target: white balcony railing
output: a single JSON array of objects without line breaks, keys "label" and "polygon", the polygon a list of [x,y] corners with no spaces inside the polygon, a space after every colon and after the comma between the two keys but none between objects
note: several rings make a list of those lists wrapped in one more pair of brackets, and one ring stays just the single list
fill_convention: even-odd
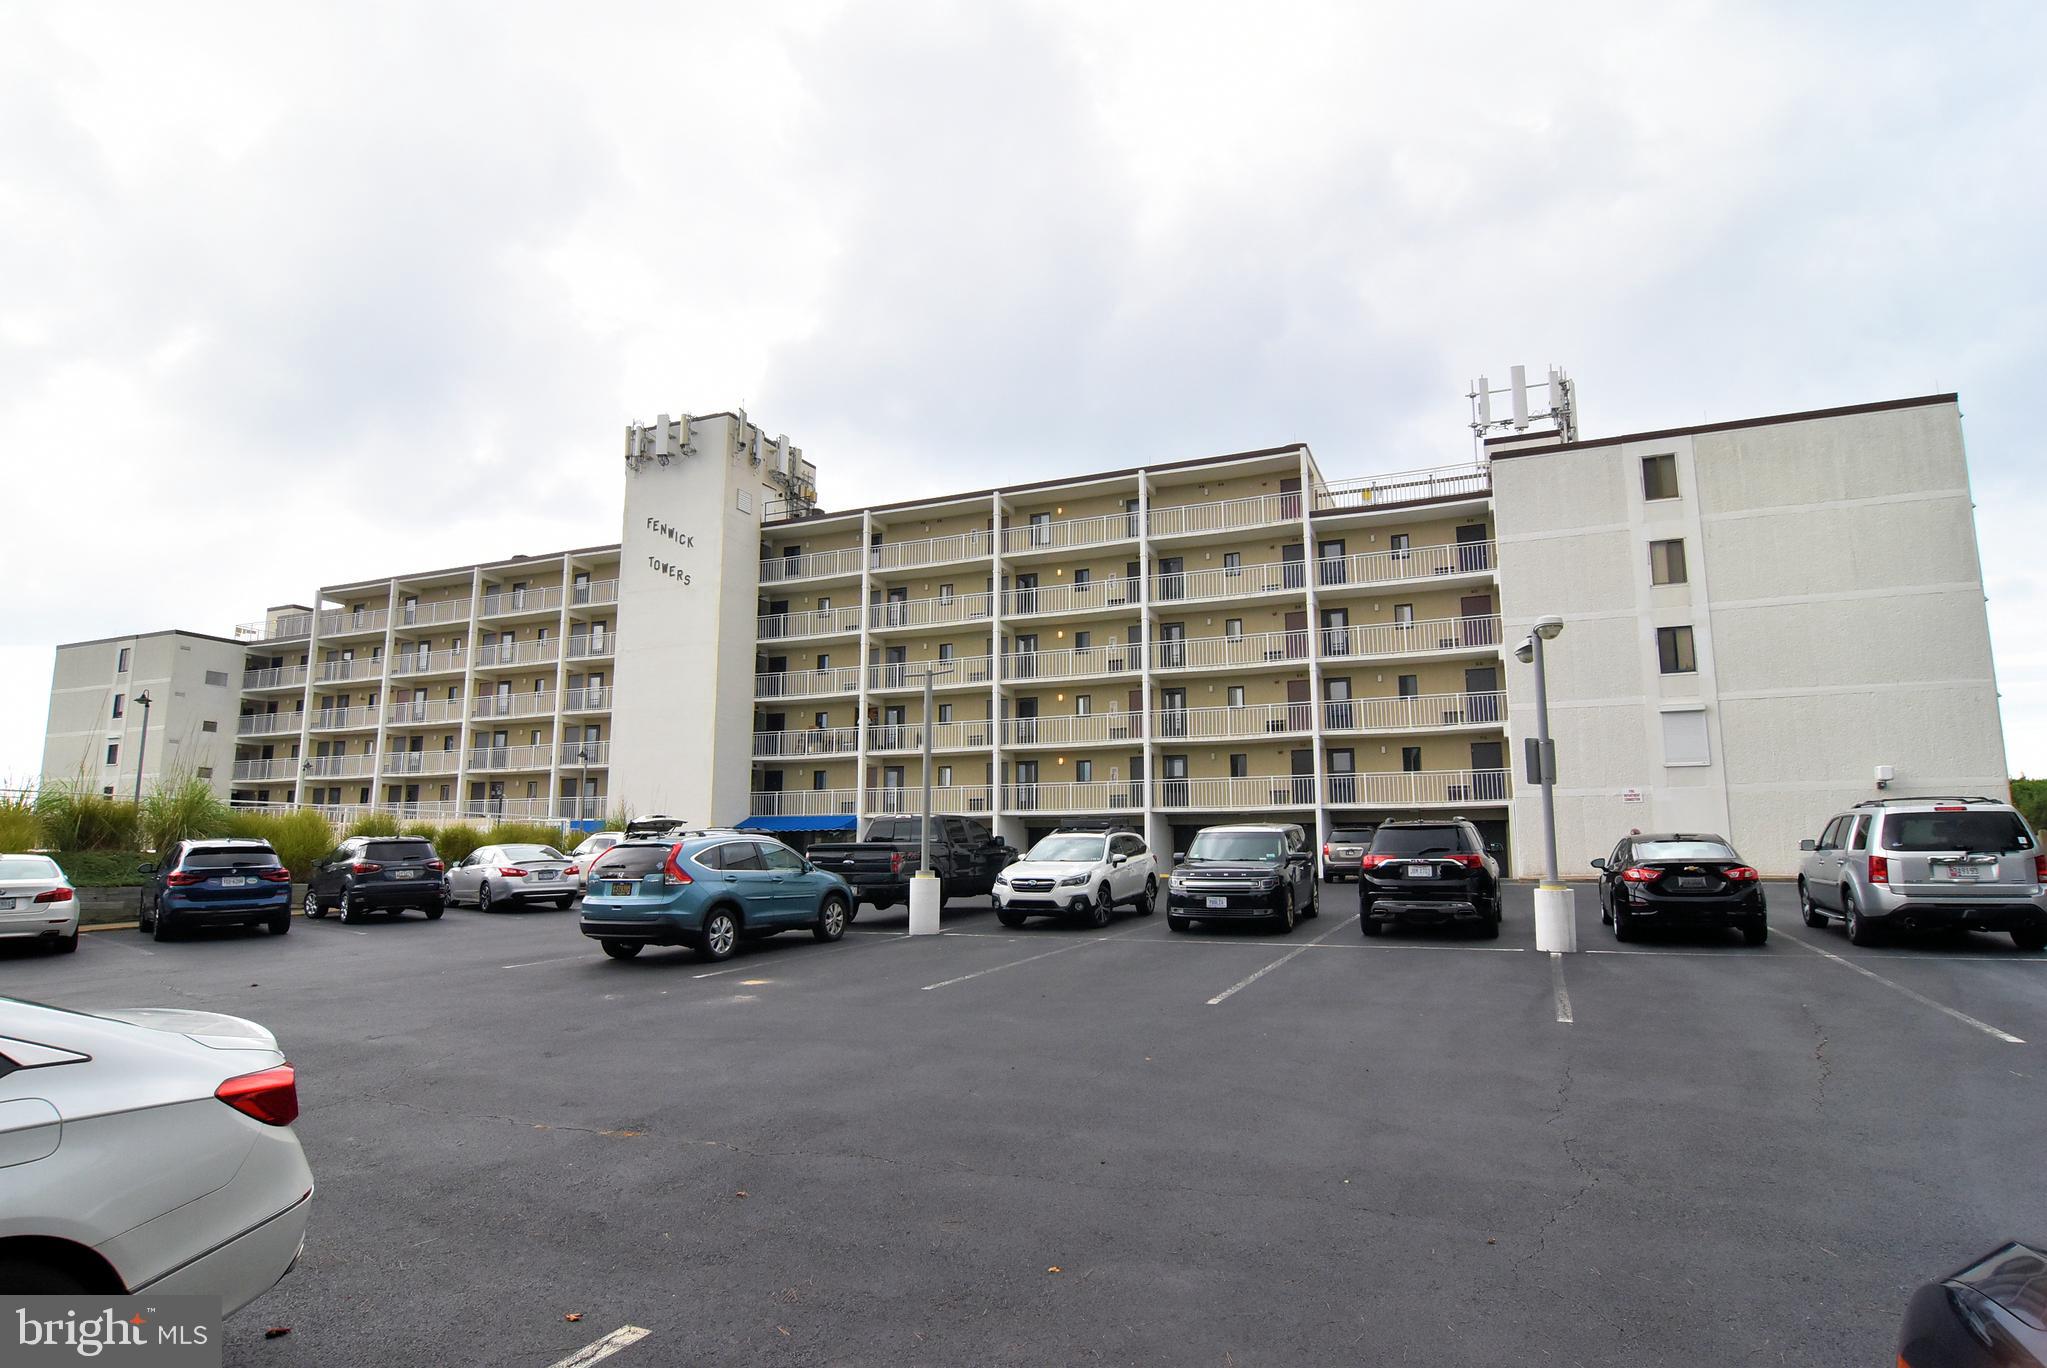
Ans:
[{"label": "white balcony railing", "polygon": [[480,669],[533,665],[552,663],[559,658],[559,639],[552,637],[545,639],[514,640],[504,639],[478,646],[475,652],[474,668]]},{"label": "white balcony railing", "polygon": [[1163,573],[1153,576],[1153,601],[1160,604],[1257,597],[1267,595],[1303,592],[1306,584],[1306,573],[1302,562],[1269,562],[1238,566]]},{"label": "white balcony railing", "polygon": [[1476,616],[1319,628],[1317,634],[1319,648],[1324,659],[1361,656],[1405,656],[1444,652],[1460,652],[1486,648],[1497,649],[1501,639],[1501,624],[1498,615]]},{"label": "white balcony railing", "polygon": [[1473,541],[1319,559],[1316,563],[1317,587],[1326,591],[1350,586],[1368,586],[1491,572],[1496,564],[1496,544],[1491,541]]},{"label": "white balcony railing", "polygon": [[374,754],[339,755],[315,756],[304,762],[306,775],[313,778],[358,777],[370,776],[375,770],[377,758]]},{"label": "white balcony railing", "polygon": [[877,630],[929,627],[988,621],[992,616],[994,599],[992,594],[983,591],[915,600],[895,599],[872,605],[869,610],[870,625]]},{"label": "white balcony railing", "polygon": [[[939,814],[983,813],[988,811],[991,794],[989,786],[933,783],[932,810]],[[880,813],[916,814],[922,808],[922,788],[919,782],[895,786],[871,787],[866,792],[866,809],[869,815]]]},{"label": "white balcony railing", "polygon": [[[1451,728],[1503,726],[1506,718],[1506,694],[1497,691],[1329,700],[1321,704],[1323,730],[1332,733],[1387,732],[1416,732]],[[1288,705],[1305,710],[1307,704]]]},{"label": "white balcony railing", "polygon": [[1086,679],[1138,671],[1142,662],[1142,647],[1123,642],[1099,646],[1007,653],[1001,658],[1004,681]]},{"label": "white balcony railing", "polygon": [[1003,744],[1017,746],[1050,746],[1139,743],[1141,736],[1142,718],[1140,714],[1126,711],[1032,717],[1010,717],[1002,725]]},{"label": "white balcony railing", "polygon": [[563,742],[559,749],[559,762],[563,768],[578,768],[608,766],[610,741]]},{"label": "white balcony railing", "polygon": [[1491,492],[1490,468],[1482,464],[1464,464],[1410,472],[1403,472],[1320,485],[1315,489],[1315,511],[1357,510],[1461,496],[1480,497]]},{"label": "white balcony railing", "polygon": [[562,695],[562,712],[606,711],[611,707],[611,690],[604,685],[565,689]]},{"label": "white balcony railing", "polygon": [[457,600],[445,600],[407,605],[400,603],[395,620],[396,629],[402,631],[407,629],[465,622],[470,618],[470,602],[465,598]]},{"label": "white balcony railing", "polygon": [[[464,819],[483,821],[500,820],[543,820],[558,819],[574,805],[574,800],[566,798],[490,796],[463,800],[458,803],[424,804],[413,805],[423,809],[431,807],[446,810]],[[389,810],[395,805],[385,805],[381,810]],[[602,798],[590,802],[601,804]]]},{"label": "white balcony railing", "polygon": [[547,770],[551,768],[553,749],[546,744],[472,747],[468,754],[468,769],[481,772]]},{"label": "white balcony railing", "polygon": [[457,773],[460,767],[460,754],[453,750],[406,750],[386,752],[379,768],[382,775],[386,777],[413,775],[444,775]]},{"label": "white balcony railing", "polygon": [[1301,735],[1311,731],[1314,722],[1313,705],[1307,702],[1156,710],[1151,717],[1154,737],[1163,742],[1183,740],[1244,740],[1264,737]]},{"label": "white balcony railing", "polygon": [[390,660],[392,677],[427,674],[458,674],[465,672],[467,652],[461,649],[428,650],[423,648],[395,650]]},{"label": "white balcony railing", "polygon": [[1111,781],[1069,781],[1007,784],[1003,786],[1004,811],[1061,813],[1072,812],[1096,812],[1137,808],[1142,806],[1142,783]]},{"label": "white balcony railing", "polygon": [[287,759],[254,759],[234,761],[233,776],[235,781],[289,780],[297,776],[299,761]]},{"label": "white balcony railing", "polygon": [[[947,661],[937,663],[951,665],[951,672],[937,675],[933,687],[938,690],[984,685],[990,681],[994,658],[988,654],[963,657],[954,657]],[[870,690],[887,691],[922,688],[922,672],[926,662],[885,662],[867,668],[867,686]]]},{"label": "white balcony railing", "polygon": [[370,706],[347,707],[314,709],[310,715],[310,727],[314,730],[333,730],[374,729],[378,724],[378,709]]},{"label": "white balcony railing", "polygon": [[758,731],[754,733],[753,754],[756,759],[791,759],[851,755],[857,753],[859,746],[858,730],[849,726],[843,728]]},{"label": "white balcony railing", "polygon": [[452,724],[461,721],[464,715],[462,703],[458,700],[440,699],[402,700],[390,705],[386,712],[387,723],[394,726],[417,726],[435,724]]},{"label": "white balcony railing", "polygon": [[234,629],[237,640],[249,643],[261,643],[287,641],[308,637],[314,616],[311,612],[282,613],[275,619],[240,624]]},{"label": "white balcony railing", "polygon": [[613,632],[595,633],[577,632],[569,637],[568,659],[580,659],[609,657],[615,654],[617,633]]},{"label": "white balcony railing", "polygon": [[1156,538],[1251,529],[1300,520],[1303,512],[1303,497],[1297,491],[1161,507],[1155,504],[1149,508],[1150,535]]},{"label": "white balcony railing", "polygon": [[385,630],[389,615],[386,608],[365,609],[357,611],[329,610],[319,613],[319,635],[323,638],[357,635],[382,634]]},{"label": "white balcony railing", "polygon": [[1313,776],[1272,775],[1235,778],[1162,778],[1153,783],[1154,806],[1165,808],[1182,808],[1255,810],[1276,807],[1310,807],[1314,800]]},{"label": "white balcony railing", "polygon": [[1141,603],[1141,581],[1120,574],[1079,583],[1058,583],[1044,586],[1014,587],[1004,593],[1003,610],[1005,618],[1104,612],[1127,608],[1134,609]]},{"label": "white balcony railing", "polygon": [[558,611],[562,605],[564,596],[560,585],[486,591],[480,596],[479,615],[485,617],[535,612]]},{"label": "white balcony railing", "polygon": [[[931,739],[934,751],[985,748],[993,744],[995,728],[993,722],[982,720],[933,723]],[[892,723],[884,722],[867,727],[867,748],[870,753],[917,753],[923,749],[925,727],[920,723]]]},{"label": "white balcony railing", "polygon": [[761,699],[814,696],[857,692],[860,687],[860,671],[858,667],[837,667],[833,668],[756,674],[755,697]]},{"label": "white balcony railing", "polygon": [[1003,551],[1008,554],[1079,549],[1137,539],[1139,532],[1139,517],[1134,511],[1069,519],[1012,522],[1005,526],[1002,537]]},{"label": "white balcony railing", "polygon": [[789,613],[763,614],[757,617],[757,640],[766,641],[851,633],[860,631],[860,611],[857,605],[848,605]]},{"label": "white balcony railing", "polygon": [[594,581],[586,585],[572,585],[569,597],[572,606],[590,606],[616,603],[618,594],[618,581],[614,578]]},{"label": "white balcony railing", "polygon": [[835,550],[767,557],[761,561],[759,575],[761,584],[779,583],[815,578],[860,575],[862,568],[862,552],[857,546]]},{"label": "white balcony railing", "polygon": [[870,561],[875,570],[894,570],[951,563],[984,558],[992,553],[993,536],[986,530],[974,530],[959,534],[897,542],[885,542],[870,549]]},{"label": "white balcony railing", "polygon": [[1305,630],[1241,634],[1233,636],[1161,639],[1153,642],[1154,667],[1161,670],[1173,670],[1255,666],[1288,661],[1307,662],[1312,635]]},{"label": "white balcony railing", "polygon": [[507,717],[551,716],[556,712],[554,691],[546,689],[523,693],[510,692],[477,694],[473,700],[470,716],[479,719]]},{"label": "white balcony railing", "polygon": [[751,793],[750,798],[750,813],[756,816],[817,816],[855,813],[858,795],[855,789],[808,789]]},{"label": "white balcony railing", "polygon": [[302,665],[246,670],[241,684],[245,690],[263,690],[285,688],[303,689],[308,679],[308,668]]},{"label": "white balcony railing", "polygon": [[325,661],[314,668],[312,678],[316,683],[333,683],[355,681],[373,681],[383,677],[384,663],[380,658],[336,658]]},{"label": "white balcony railing", "polygon": [[1504,804],[1510,796],[1509,772],[1504,769],[1471,769],[1436,771],[1404,771],[1325,775],[1327,801],[1331,806],[1411,807]]},{"label": "white balcony railing", "polygon": [[293,710],[270,713],[244,714],[237,718],[236,732],[237,736],[264,736],[286,734],[297,734],[302,728],[304,715],[302,711]]}]

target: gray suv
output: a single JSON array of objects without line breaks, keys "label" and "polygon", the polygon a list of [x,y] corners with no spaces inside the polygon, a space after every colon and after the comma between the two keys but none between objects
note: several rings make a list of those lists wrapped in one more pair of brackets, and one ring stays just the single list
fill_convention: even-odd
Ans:
[{"label": "gray suv", "polygon": [[2020,950],[2037,951],[2047,948],[2047,855],[2021,815],[2008,803],[1980,796],[1871,799],[1833,817],[1817,840],[1805,839],[1797,892],[1806,925],[1823,928],[1831,917],[1842,920],[1850,943],[1868,945],[1887,928],[1975,930],[2009,933]]}]

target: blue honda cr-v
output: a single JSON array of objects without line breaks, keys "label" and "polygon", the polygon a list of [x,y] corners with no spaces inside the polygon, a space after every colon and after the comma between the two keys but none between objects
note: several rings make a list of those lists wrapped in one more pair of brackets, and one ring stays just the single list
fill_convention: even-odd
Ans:
[{"label": "blue honda cr-v", "polygon": [[586,876],[580,926],[583,935],[598,940],[607,954],[618,959],[633,958],[644,946],[692,946],[707,960],[730,958],[739,941],[807,927],[820,942],[842,938],[853,902],[850,888],[839,876],[821,871],[774,839],[733,832],[692,834],[679,840],[631,840],[614,845],[593,863]]}]

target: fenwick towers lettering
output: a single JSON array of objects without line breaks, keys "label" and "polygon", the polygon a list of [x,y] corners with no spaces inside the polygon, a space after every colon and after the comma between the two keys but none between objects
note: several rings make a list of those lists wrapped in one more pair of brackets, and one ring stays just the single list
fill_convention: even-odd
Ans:
[{"label": "fenwick towers lettering", "polygon": [[[656,535],[665,537],[683,548],[694,549],[694,536],[658,518],[650,516],[645,521],[646,527]],[[651,569],[686,586],[693,584],[693,575],[680,566],[656,556],[649,555],[646,560]]]}]

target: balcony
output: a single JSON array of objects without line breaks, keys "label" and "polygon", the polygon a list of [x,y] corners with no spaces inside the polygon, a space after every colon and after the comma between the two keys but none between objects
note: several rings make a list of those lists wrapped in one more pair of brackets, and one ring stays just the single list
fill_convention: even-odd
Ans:
[{"label": "balcony", "polygon": [[1497,614],[1337,627],[1325,626],[1317,631],[1323,660],[1348,657],[1409,656],[1443,653],[1467,653],[1496,654],[1501,640],[1501,622]]},{"label": "balcony", "polygon": [[1058,616],[1134,609],[1141,601],[1141,585],[1139,580],[1119,575],[1096,580],[1009,589],[1003,596],[1004,617]]},{"label": "balcony", "polygon": [[610,741],[584,741],[580,742],[563,742],[559,748],[559,761],[562,768],[587,768],[608,766]]},{"label": "balcony", "polygon": [[1250,740],[1278,736],[1301,736],[1311,731],[1314,720],[1313,705],[1307,702],[1158,710],[1153,713],[1154,737],[1161,741]]},{"label": "balcony", "polygon": [[[807,670],[756,674],[755,699],[765,699],[857,693],[860,687],[861,670],[857,667],[839,667],[819,670]],[[897,666],[889,668],[903,669],[907,667]]]},{"label": "balcony", "polygon": [[1112,643],[1102,646],[1007,653],[1002,658],[1003,678],[1006,683],[1029,681],[1052,681],[1097,678],[1139,671],[1141,667],[1142,650],[1140,646],[1124,643]]},{"label": "balcony", "polygon": [[468,599],[401,605],[396,618],[396,625],[399,630],[469,622],[470,607]]},{"label": "balcony", "polygon": [[857,546],[834,550],[763,558],[760,564],[759,578],[761,584],[782,583],[804,580],[850,576],[857,577],[862,573],[863,553]]},{"label": "balcony", "polygon": [[251,759],[234,761],[233,776],[234,781],[288,781],[297,778],[299,762],[293,759]]},{"label": "balcony", "polygon": [[464,715],[462,703],[458,700],[441,699],[437,700],[402,700],[389,706],[386,715],[388,724],[399,727],[438,724],[453,725],[462,721]]},{"label": "balcony", "polygon": [[555,637],[522,641],[502,640],[478,646],[474,654],[474,668],[479,670],[550,664],[559,658],[559,642]]},{"label": "balcony", "polygon": [[1154,603],[1161,604],[1256,598],[1269,595],[1302,593],[1307,581],[1302,562],[1273,562],[1161,574],[1153,576]]},{"label": "balcony", "polygon": [[288,689],[302,691],[307,683],[308,670],[305,665],[245,670],[242,680],[242,686],[245,691]]},{"label": "balcony", "polygon": [[1152,648],[1155,669],[1167,671],[1235,667],[1239,668],[1307,661],[1311,637],[1307,630],[1243,634],[1218,637],[1174,638],[1154,641]]},{"label": "balcony", "polygon": [[407,750],[386,752],[380,770],[383,777],[388,778],[416,775],[452,775],[460,770],[460,755],[455,750]]},{"label": "balcony", "polygon": [[312,679],[319,683],[335,683],[355,681],[374,681],[382,678],[384,673],[384,662],[377,658],[361,659],[342,658],[328,660],[313,668]]},{"label": "balcony", "polygon": [[[940,785],[934,782],[931,808],[938,814],[986,813],[989,809],[991,791],[988,785]],[[921,783],[914,785],[869,788],[866,792],[866,810],[869,816],[879,813],[916,814],[922,810],[923,797]]]},{"label": "balcony", "polygon": [[869,610],[870,625],[877,630],[940,627],[949,625],[988,622],[992,617],[993,595],[984,591],[916,600],[894,599],[872,605]]},{"label": "balcony", "polygon": [[858,633],[860,629],[860,611],[857,605],[848,605],[789,613],[765,614],[757,616],[756,637],[760,642]]},{"label": "balcony", "polygon": [[527,614],[558,614],[563,604],[564,596],[562,588],[557,585],[485,591],[479,598],[479,617],[497,617]]},{"label": "balcony", "polygon": [[757,791],[750,795],[750,814],[756,816],[798,816],[851,815],[855,813],[858,791],[853,789]]},{"label": "balcony", "polygon": [[607,711],[611,705],[611,690],[604,685],[564,689],[562,696],[562,713],[573,713]]},{"label": "balcony", "polygon": [[1297,491],[1162,507],[1154,505],[1148,511],[1150,536],[1155,539],[1257,529],[1301,520],[1304,498]]},{"label": "balcony", "polygon": [[1001,538],[1005,555],[1027,555],[1031,553],[1069,551],[1135,540],[1139,534],[1139,517],[1134,511],[1070,519],[1029,522],[1005,526]]},{"label": "balcony", "polygon": [[237,640],[252,644],[264,644],[297,640],[309,637],[314,616],[310,611],[281,614],[273,621],[262,621],[240,624],[234,629]]},{"label": "balcony", "polygon": [[373,774],[376,768],[377,757],[372,754],[315,756],[304,762],[304,773],[310,778],[334,778],[367,777]]},{"label": "balcony", "polygon": [[464,649],[445,649],[434,651],[423,649],[399,649],[392,654],[390,674],[394,677],[440,674],[462,674],[466,671],[467,653]]},{"label": "balcony", "polygon": [[988,558],[992,552],[993,535],[984,529],[964,533],[899,542],[884,542],[869,549],[872,568],[877,571],[899,570]]},{"label": "balcony", "polygon": [[616,633],[574,633],[569,638],[568,659],[606,658],[614,655],[616,648]]},{"label": "balcony", "polygon": [[386,607],[355,611],[333,610],[322,611],[318,616],[318,634],[322,639],[362,635],[383,635],[390,615]]},{"label": "balcony", "polygon": [[[462,818],[482,821],[499,820],[546,820],[559,818],[561,811],[573,805],[574,799],[539,797],[534,798],[497,796],[485,798],[464,800],[458,804],[429,804],[403,805],[421,808],[454,809]],[[382,810],[397,810],[401,805],[386,805]]]},{"label": "balcony", "polygon": [[1510,799],[1509,772],[1503,769],[1471,769],[1463,770],[1375,772],[1324,776],[1330,806],[1363,806],[1386,808],[1503,805]]},{"label": "balcony", "polygon": [[526,693],[489,693],[474,695],[470,716],[477,719],[512,717],[554,716],[556,694],[551,690],[539,690]]},{"label": "balcony", "polygon": [[378,709],[368,706],[316,709],[310,713],[310,729],[320,731],[374,729],[378,726]]},{"label": "balcony", "polygon": [[569,596],[571,607],[603,605],[617,603],[619,581],[615,578],[590,582],[585,585],[572,585]]},{"label": "balcony", "polygon": [[922,672],[928,664],[951,665],[950,672],[937,675],[933,686],[937,691],[988,684],[991,678],[993,656],[977,655],[934,662],[887,662],[867,667],[867,689],[874,691],[922,690]]},{"label": "balcony", "polygon": [[295,710],[270,713],[244,714],[237,718],[236,735],[243,736],[296,735],[301,729],[304,716],[303,712]]},{"label": "balcony", "polygon": [[[1352,733],[1375,732],[1402,733],[1467,728],[1502,728],[1506,718],[1506,693],[1495,691],[1333,700],[1321,704],[1325,733]],[[1288,705],[1306,710],[1309,704]]]},{"label": "balcony", "polygon": [[859,749],[859,733],[854,727],[843,728],[760,731],[754,732],[753,755],[755,759],[792,759],[854,755]]},{"label": "balcony", "polygon": [[1142,804],[1142,782],[1112,781],[1077,781],[1009,784],[1002,786],[1004,810],[1009,812],[1082,813],[1139,809]]},{"label": "balcony", "polygon": [[1490,468],[1483,464],[1465,464],[1317,485],[1314,506],[1316,513],[1354,511],[1460,497],[1481,498],[1491,493]]},{"label": "balcony", "polygon": [[1154,806],[1170,809],[1256,810],[1277,807],[1313,807],[1314,785],[1312,776],[1272,775],[1236,778],[1166,778],[1154,781]]},{"label": "balcony", "polygon": [[1002,725],[1003,744],[1007,746],[1067,746],[1141,744],[1142,714],[1125,711],[1034,717],[1014,717],[1005,719]]},{"label": "balcony", "polygon": [[[932,723],[931,738],[934,751],[986,748],[992,744],[995,730],[993,722],[985,720]],[[882,723],[868,726],[867,746],[869,754],[921,753],[924,743],[925,726],[921,723]]]},{"label": "balcony", "polygon": [[1477,541],[1353,555],[1317,560],[1317,588],[1325,590],[1430,580],[1467,575],[1490,575],[1496,563],[1496,542]]},{"label": "balcony", "polygon": [[546,771],[552,768],[553,748],[546,744],[532,745],[473,747],[468,754],[468,769],[475,772]]}]

